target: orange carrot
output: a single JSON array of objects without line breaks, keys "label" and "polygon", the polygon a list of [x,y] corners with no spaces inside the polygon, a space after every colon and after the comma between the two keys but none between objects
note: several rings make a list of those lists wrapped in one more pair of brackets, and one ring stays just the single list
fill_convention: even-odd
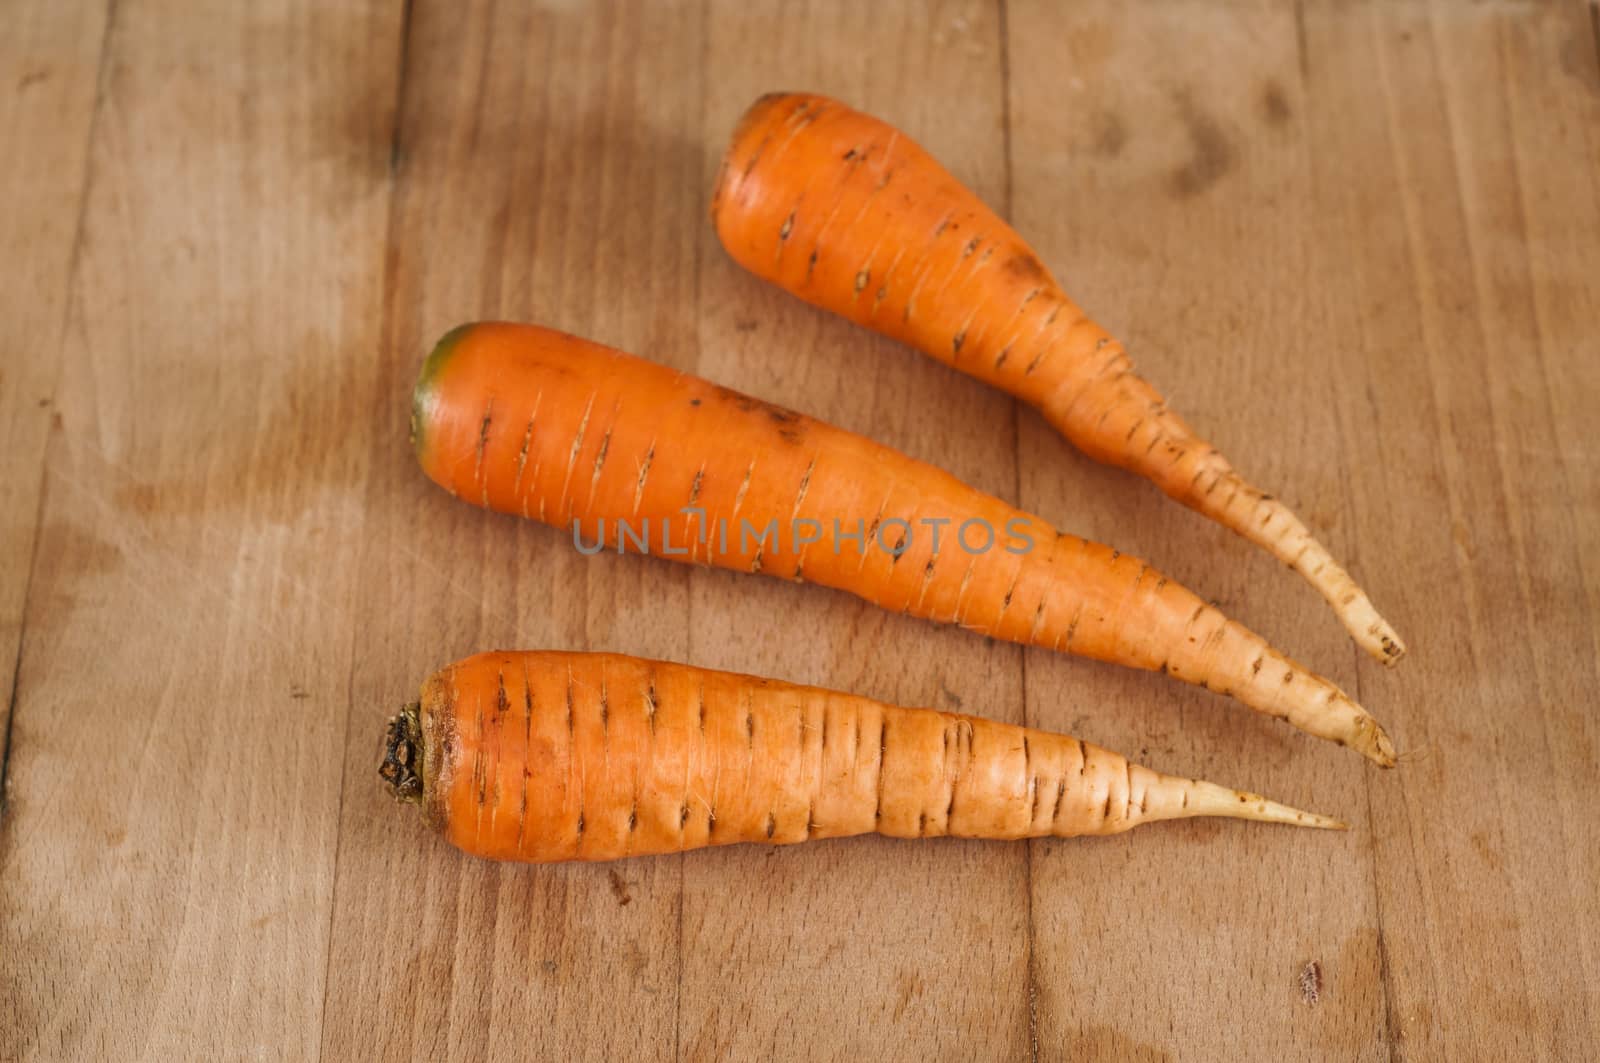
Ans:
[{"label": "orange carrot", "polygon": [[1159,774],[1078,739],[931,709],[902,708],[827,690],[619,655],[551,652],[484,653],[446,667],[423,683],[421,701],[407,706],[388,725],[382,775],[396,796],[419,803],[427,821],[463,852],[493,859],[532,862],[615,859],[744,842],[783,844],[873,832],[903,838],[950,836],[994,839],[1111,834],[1157,820],[1216,816],[1343,830],[1341,822],[1202,781]]},{"label": "orange carrot", "polygon": [[921,148],[890,125],[829,99],[804,93],[762,97],[740,120],[724,160],[713,197],[712,216],[721,241],[732,257],[750,271],[813,304],[920,349],[925,354],[1032,404],[1077,447],[1098,460],[1136,471],[1173,497],[1272,552],[1313,584],[1364,650],[1391,665],[1404,654],[1404,645],[1353,580],[1283,503],[1246,482],[1216,448],[1197,436],[1136,371],[1122,346],[1072,302],[1023,239]]},{"label": "orange carrot", "polygon": [[419,462],[432,479],[469,503],[567,528],[585,552],[610,548],[811,582],[849,591],[882,607],[1000,638],[1167,673],[1228,695],[1315,735],[1348,744],[1382,765],[1393,764],[1393,747],[1377,722],[1334,685],[1281,655],[1261,639],[1138,559],[1069,535],[934,468],[852,433],[588,341],[536,326],[482,324],[459,327],[443,339],[426,361],[414,394],[413,437]]}]

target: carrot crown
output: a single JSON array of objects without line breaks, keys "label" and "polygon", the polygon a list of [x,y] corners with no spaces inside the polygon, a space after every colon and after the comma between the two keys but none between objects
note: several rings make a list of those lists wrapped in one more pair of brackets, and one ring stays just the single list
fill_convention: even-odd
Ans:
[{"label": "carrot crown", "polygon": [[390,720],[386,728],[384,757],[379,769],[379,774],[397,800],[421,803],[424,789],[420,768],[422,735],[420,719],[420,703],[412,702],[403,707],[400,713]]},{"label": "carrot crown", "polygon": [[474,327],[474,323],[466,323],[455,327],[443,335],[433,348],[425,360],[413,391],[410,424],[410,435],[413,448],[420,454],[423,443],[423,428],[427,421],[427,406],[430,401],[436,381],[459,341]]}]

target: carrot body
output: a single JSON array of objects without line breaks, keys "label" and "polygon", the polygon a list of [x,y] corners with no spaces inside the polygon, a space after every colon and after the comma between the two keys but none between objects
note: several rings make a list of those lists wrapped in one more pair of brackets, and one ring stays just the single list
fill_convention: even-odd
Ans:
[{"label": "carrot body", "polygon": [[892,337],[1035,406],[1057,430],[1093,458],[1138,472],[1173,497],[1258,544],[1301,573],[1327,600],[1356,641],[1374,656],[1392,665],[1405,648],[1365,594],[1287,507],[1242,479],[1220,452],[1198,436],[1135,371],[1122,345],[1075,306],[1023,239],[922,149],[893,127],[829,99],[805,94],[774,94],[759,99],[738,124],[718,180],[711,213],[724,248],[746,269],[813,304]]},{"label": "carrot body", "polygon": [[842,588],[886,609],[962,626],[984,635],[1167,673],[1225,694],[1316,735],[1350,745],[1381,764],[1392,764],[1393,749],[1378,723],[1334,685],[1286,658],[1252,633],[1138,559],[1067,534],[939,470],[849,432],[591,342],[535,326],[480,324],[455,329],[430,354],[414,394],[413,433],[418,458],[428,476],[465,501],[566,528],[587,548],[610,547]]},{"label": "carrot body", "polygon": [[1157,820],[1213,815],[1339,829],[1339,822],[1205,782],[1162,775],[1077,739],[961,715],[891,706],[848,694],[607,653],[503,652],[476,655],[439,671],[423,685],[421,701],[391,722],[383,774],[398,794],[421,802],[426,819],[457,847],[478,857],[533,862],[613,859],[743,842],[791,843],[872,832],[903,838],[945,836],[1003,839],[1114,833]]}]

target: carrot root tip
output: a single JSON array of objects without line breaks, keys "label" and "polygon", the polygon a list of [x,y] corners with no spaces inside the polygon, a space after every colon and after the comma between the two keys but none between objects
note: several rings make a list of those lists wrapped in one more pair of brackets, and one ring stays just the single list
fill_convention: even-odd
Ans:
[{"label": "carrot root tip", "polygon": [[1381,638],[1381,642],[1384,666],[1393,668],[1405,655],[1408,648],[1392,633]]},{"label": "carrot root tip", "polygon": [[403,707],[400,713],[389,720],[385,730],[383,759],[379,767],[379,774],[396,800],[419,803],[423,800],[423,782],[420,770],[421,766],[422,740],[420,720],[420,704],[413,702]]},{"label": "carrot root tip", "polygon": [[1397,759],[1396,751],[1392,741],[1382,727],[1374,721],[1372,725],[1373,731],[1373,740],[1372,751],[1369,755],[1374,762],[1385,768],[1392,768],[1396,765]]}]

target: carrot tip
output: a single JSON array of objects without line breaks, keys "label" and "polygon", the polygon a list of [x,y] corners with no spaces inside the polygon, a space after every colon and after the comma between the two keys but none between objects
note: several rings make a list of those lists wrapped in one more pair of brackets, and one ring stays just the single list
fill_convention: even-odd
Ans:
[{"label": "carrot tip", "polygon": [[1314,829],[1348,832],[1350,828],[1344,821],[1335,818],[1313,813],[1305,813],[1304,817],[1295,821],[1295,825],[1308,827]]},{"label": "carrot tip", "polygon": [[[1361,648],[1370,656],[1380,661],[1387,667],[1393,667],[1406,653],[1407,647],[1388,622],[1378,613],[1364,593],[1357,588],[1352,598],[1342,602],[1336,607],[1341,620]],[[1336,600],[1330,592],[1327,596],[1330,602]],[[1343,579],[1348,582],[1349,578],[1346,574]]]},{"label": "carrot tip", "polygon": [[1366,603],[1366,610],[1374,618],[1366,629],[1364,636],[1357,639],[1369,655],[1377,659],[1387,667],[1394,667],[1405,655],[1408,648],[1388,624],[1371,609],[1370,603]]},{"label": "carrot tip", "polygon": [[1392,768],[1397,764],[1397,754],[1392,741],[1382,727],[1374,722],[1373,727],[1375,732],[1373,752],[1369,754],[1370,758],[1381,767]]},{"label": "carrot tip", "polygon": [[1407,654],[1407,647],[1397,638],[1392,635],[1382,640],[1382,663],[1387,667],[1393,668]]},{"label": "carrot tip", "polygon": [[1349,827],[1345,822],[1336,818],[1287,806],[1273,801],[1262,799],[1261,807],[1257,818],[1264,821],[1281,823],[1318,829],[1348,831]]},{"label": "carrot tip", "polygon": [[1256,797],[1256,802],[1240,818],[1299,827],[1325,830],[1348,831],[1349,827],[1345,822],[1336,818],[1296,808],[1265,799]]},{"label": "carrot tip", "polygon": [[1353,718],[1339,721],[1338,726],[1325,730],[1309,727],[1302,728],[1320,737],[1331,738],[1360,753],[1380,767],[1391,768],[1396,765],[1396,751],[1391,739],[1378,721],[1352,702]]},{"label": "carrot tip", "polygon": [[1214,783],[1196,781],[1190,784],[1190,800],[1185,814],[1200,816],[1217,816],[1319,829],[1344,831],[1349,829],[1345,822],[1336,818],[1300,809],[1273,801],[1258,794],[1232,790]]}]

